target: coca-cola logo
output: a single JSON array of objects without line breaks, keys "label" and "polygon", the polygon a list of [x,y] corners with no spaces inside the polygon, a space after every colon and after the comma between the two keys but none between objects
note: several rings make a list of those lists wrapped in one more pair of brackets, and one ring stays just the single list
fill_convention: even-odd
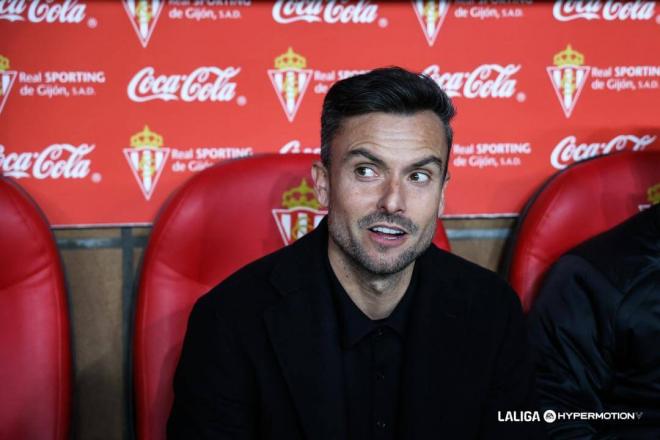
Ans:
[{"label": "coca-cola logo", "polygon": [[430,65],[422,72],[427,75],[432,79],[446,92],[449,97],[463,97],[471,99],[478,98],[511,98],[516,91],[517,80],[513,76],[522,69],[520,64],[509,64],[505,66],[497,64],[485,64],[478,67],[471,72],[441,72],[438,65]]},{"label": "coca-cola logo", "polygon": [[569,0],[556,0],[553,9],[553,15],[556,20],[565,22],[580,19],[592,20],[603,19],[607,21],[624,20],[649,20],[653,18],[655,14],[655,2],[638,0],[634,1],[615,1],[609,0],[604,2],[591,0],[585,1],[579,0],[575,1]]},{"label": "coca-cola logo", "polygon": [[3,175],[18,178],[26,178],[31,176],[37,179],[81,179],[89,176],[91,160],[85,157],[96,147],[92,144],[83,144],[76,146],[69,144],[52,144],[40,152],[12,152],[6,153],[4,145],[0,145],[0,169]]},{"label": "coca-cola logo", "polygon": [[627,135],[623,134],[615,137],[607,142],[577,143],[576,136],[568,136],[561,140],[552,151],[550,159],[552,166],[557,169],[563,169],[573,163],[618,151],[622,151],[628,149],[632,151],[641,151],[656,140],[657,136],[653,135],[644,135],[640,137],[635,135]]},{"label": "coca-cola logo", "polygon": [[378,5],[372,4],[367,0],[361,0],[354,2],[347,0],[332,0],[325,2],[321,0],[304,1],[298,0],[277,0],[273,6],[272,13],[273,18],[277,23],[286,24],[302,21],[310,23],[323,22],[331,24],[342,23],[368,24],[375,22],[378,17]]},{"label": "coca-cola logo", "polygon": [[0,20],[17,21],[23,21],[27,20],[33,23],[80,23],[85,19],[86,13],[86,5],[78,3],[78,0],[66,0],[62,2],[57,2],[53,0],[33,0],[29,3],[25,0],[0,0]]},{"label": "coca-cola logo", "polygon": [[240,73],[241,68],[229,67],[223,69],[214,66],[200,67],[189,74],[156,75],[153,67],[148,66],[138,71],[128,84],[127,92],[129,99],[135,102],[143,102],[160,99],[165,101],[180,100],[187,102],[204,102],[208,101],[215,102],[230,101],[235,97],[237,84],[231,80]]}]

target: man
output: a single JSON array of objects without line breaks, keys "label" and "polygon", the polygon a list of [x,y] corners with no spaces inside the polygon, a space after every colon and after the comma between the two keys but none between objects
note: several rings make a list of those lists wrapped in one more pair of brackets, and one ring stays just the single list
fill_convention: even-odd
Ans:
[{"label": "man", "polygon": [[322,161],[313,165],[312,174],[319,201],[328,207],[327,220],[294,244],[246,266],[204,296],[194,307],[175,379],[175,401],[168,428],[170,438],[261,439],[399,439],[526,438],[527,424],[498,422],[498,412],[521,410],[528,407],[531,375],[519,302],[512,290],[495,275],[431,245],[441,208],[452,136],[450,121],[455,112],[449,99],[430,78],[390,67],[336,82],[325,98],[322,116]]},{"label": "man", "polygon": [[660,301],[660,203],[632,217],[623,223],[583,243],[560,258],[548,274],[530,315],[530,333],[537,366],[538,395],[544,410],[583,413],[595,412],[602,413],[621,412],[641,414],[641,418],[625,421],[609,416],[609,420],[563,419],[547,425],[552,439],[658,439],[660,435]]}]

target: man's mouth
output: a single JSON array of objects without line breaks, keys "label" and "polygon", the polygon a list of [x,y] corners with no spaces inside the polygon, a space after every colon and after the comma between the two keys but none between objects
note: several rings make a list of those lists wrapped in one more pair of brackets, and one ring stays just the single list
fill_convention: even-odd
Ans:
[{"label": "man's mouth", "polygon": [[368,228],[368,230],[379,235],[384,238],[395,239],[407,234],[407,232],[400,228],[396,227],[388,226],[379,225]]}]

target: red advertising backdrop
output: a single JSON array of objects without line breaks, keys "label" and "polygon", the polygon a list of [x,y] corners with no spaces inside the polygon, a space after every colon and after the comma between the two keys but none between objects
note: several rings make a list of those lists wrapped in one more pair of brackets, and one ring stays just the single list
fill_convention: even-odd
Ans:
[{"label": "red advertising backdrop", "polygon": [[3,174],[18,179],[44,209],[51,223],[58,226],[148,224],[169,194],[194,173],[223,160],[267,152],[294,154],[318,151],[320,110],[323,96],[335,81],[379,66],[396,65],[428,74],[453,98],[458,112],[445,215],[450,216],[514,216],[544,178],[576,161],[613,152],[660,149],[660,7],[656,2],[586,1],[445,1],[382,2],[373,0],[345,1],[135,0],[117,1],[49,0],[0,0],[0,168]]}]

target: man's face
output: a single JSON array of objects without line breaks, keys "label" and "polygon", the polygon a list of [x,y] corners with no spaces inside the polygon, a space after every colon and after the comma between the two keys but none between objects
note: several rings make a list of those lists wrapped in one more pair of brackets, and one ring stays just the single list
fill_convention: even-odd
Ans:
[{"label": "man's face", "polygon": [[348,118],[344,120],[331,145],[330,170],[317,163],[313,173],[318,197],[321,203],[328,206],[328,221],[330,237],[329,251],[339,253],[353,263],[372,273],[385,275],[399,272],[410,264],[430,245],[436,230],[436,220],[440,213],[443,188],[443,172],[446,165],[448,149],[441,120],[432,111],[424,111],[409,115],[373,113]]}]

